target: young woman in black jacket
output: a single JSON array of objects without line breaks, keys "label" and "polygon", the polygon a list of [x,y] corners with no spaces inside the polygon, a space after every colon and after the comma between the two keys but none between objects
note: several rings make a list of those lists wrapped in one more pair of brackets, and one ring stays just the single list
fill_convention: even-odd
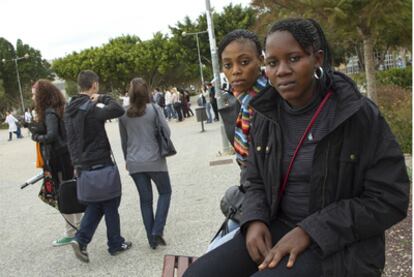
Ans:
[{"label": "young woman in black jacket", "polygon": [[[45,174],[50,174],[56,186],[63,181],[72,179],[74,171],[70,158],[66,143],[66,134],[63,119],[63,114],[65,103],[65,98],[59,89],[48,80],[40,79],[32,86],[32,93],[37,117],[34,125],[38,128],[31,128],[32,135],[32,139],[40,144],[41,151],[44,162],[44,168]],[[61,238],[53,241],[53,246],[61,246],[69,244],[74,236],[76,231],[73,227],[78,227],[80,222],[81,214],[62,214],[68,222],[66,222],[64,236]]]},{"label": "young woman in black jacket", "polygon": [[296,276],[323,276],[327,277],[346,276],[381,276],[385,261],[384,231],[405,217],[408,205],[409,183],[403,155],[395,138],[375,104],[361,94],[350,78],[332,70],[330,53],[323,31],[315,21],[304,19],[287,19],[275,23],[270,29],[265,40],[265,56],[266,72],[271,85],[250,102],[255,112],[250,133],[251,137],[246,175],[247,185],[241,221],[241,232],[230,241],[199,259],[190,267],[185,276]]}]

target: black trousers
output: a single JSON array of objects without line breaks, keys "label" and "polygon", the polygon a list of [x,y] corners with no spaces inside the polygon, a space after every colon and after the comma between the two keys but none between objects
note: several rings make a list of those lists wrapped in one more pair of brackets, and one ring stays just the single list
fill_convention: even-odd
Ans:
[{"label": "black trousers", "polygon": [[173,106],[178,116],[178,121],[182,121],[183,120],[182,105],[181,103],[175,103]]},{"label": "black trousers", "polygon": [[214,121],[215,120],[217,121],[219,120],[219,116],[218,109],[217,101],[215,98],[211,100],[211,103],[210,101],[215,117]]},{"label": "black trousers", "polygon": [[[264,277],[320,277],[322,273],[321,265],[322,261],[320,255],[315,251],[313,245],[298,256],[293,268],[289,269],[286,266],[289,257],[285,256],[275,268],[259,272],[257,268],[258,265],[253,262],[250,257],[247,250],[244,236],[239,232],[234,238],[226,243],[201,257],[192,264],[185,273],[183,277],[241,277],[245,276]],[[292,229],[285,224],[279,221],[275,221],[271,226],[272,242],[273,245]]]}]

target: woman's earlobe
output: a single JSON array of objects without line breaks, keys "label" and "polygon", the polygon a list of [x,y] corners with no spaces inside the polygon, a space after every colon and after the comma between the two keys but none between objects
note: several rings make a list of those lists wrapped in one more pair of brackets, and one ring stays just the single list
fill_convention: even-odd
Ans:
[{"label": "woman's earlobe", "polygon": [[315,56],[317,65],[315,66],[319,67],[322,66],[324,59],[324,51],[322,50],[317,50],[319,51],[315,52]]}]

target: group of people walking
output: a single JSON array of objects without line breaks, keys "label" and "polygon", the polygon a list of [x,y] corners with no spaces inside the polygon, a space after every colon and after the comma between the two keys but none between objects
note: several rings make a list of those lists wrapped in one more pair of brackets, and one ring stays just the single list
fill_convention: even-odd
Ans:
[{"label": "group of people walking", "polygon": [[[9,134],[8,141],[12,141],[13,137],[13,134],[15,134],[17,139],[19,139],[23,138],[22,131],[22,127],[23,127],[27,128],[30,123],[31,123],[34,116],[32,111],[30,108],[26,108],[23,116],[19,121],[19,117],[16,117],[11,111],[7,111],[6,113],[6,117],[4,123],[8,124],[8,132]],[[28,134],[30,134],[30,131],[28,131]]]},{"label": "group of people walking", "polygon": [[[255,34],[245,30],[235,30],[226,35],[221,42],[218,50],[222,68],[232,88],[227,97],[234,99],[221,113],[228,137],[235,150],[237,163],[240,167],[240,184],[244,192],[239,232],[230,240],[196,260],[185,273],[185,277],[219,276],[380,276],[384,266],[385,252],[384,231],[405,217],[408,205],[409,181],[403,155],[393,134],[375,104],[361,94],[352,80],[333,69],[331,53],[322,28],[313,19],[291,18],[275,22],[266,34],[263,55],[261,43]],[[89,70],[79,73],[78,82],[81,92],[72,99],[64,111],[64,100],[59,91],[45,80],[38,81],[34,87],[34,98],[38,120],[46,126],[46,134],[33,134],[33,139],[46,147],[49,154],[46,165],[56,180],[71,178],[71,163],[78,177],[101,166],[113,165],[110,144],[104,128],[105,120],[118,117],[123,153],[127,169],[138,189],[142,215],[149,245],[153,249],[166,243],[163,237],[171,196],[171,185],[166,160],[159,155],[154,126],[155,117],[164,110],[151,102],[148,85],[142,78],[135,78],[130,82],[129,105],[126,111],[109,96],[99,94],[99,77]],[[71,242],[76,255],[82,261],[89,262],[87,247],[101,219],[105,214],[109,253],[115,255],[129,249],[132,244],[121,236],[118,209],[121,197],[117,194],[115,198],[88,204],[79,228]],[[173,118],[174,91],[165,93],[165,106],[166,118]],[[151,180],[155,183],[160,196],[154,216]],[[162,117],[162,129],[171,134],[166,120]],[[68,140],[66,149],[61,138]],[[40,96],[47,93],[43,104]]]},{"label": "group of people walking", "polygon": [[190,93],[186,90],[178,89],[173,87],[168,89],[164,92],[157,88],[153,93],[152,99],[153,103],[158,104],[163,110],[163,112],[168,121],[175,119],[180,122],[187,118],[195,115],[191,107],[190,97]]},{"label": "group of people walking", "polygon": [[[158,105],[150,105],[150,92],[145,80],[138,78],[131,80],[129,93],[130,101],[127,111],[108,95],[99,94],[99,76],[92,71],[86,70],[80,72],[78,76],[79,94],[71,98],[70,102],[66,105],[64,97],[57,87],[47,80],[39,80],[33,85],[32,92],[37,118],[31,128],[33,140],[40,145],[42,158],[45,162],[43,166],[45,172],[50,172],[55,184],[78,177],[78,198],[83,197],[81,193],[89,188],[82,187],[85,182],[94,182],[94,180],[84,180],[92,172],[115,166],[119,178],[119,173],[104,126],[108,119],[119,118],[120,133],[122,141],[122,148],[128,171],[136,184],[140,198],[142,215],[149,245],[154,250],[160,245],[166,245],[163,235],[168,213],[171,196],[171,185],[165,157],[161,157],[153,123],[157,114],[154,109],[161,111]],[[53,241],[54,246],[71,244],[77,258],[84,262],[89,262],[87,247],[104,215],[107,229],[108,251],[112,256],[128,250],[133,244],[122,237],[118,210],[121,200],[121,185],[108,183],[106,188],[110,193],[108,197],[94,199],[93,194],[102,195],[100,191],[90,191],[93,200],[83,202],[86,206],[85,214],[65,214],[66,228],[64,237]],[[155,183],[160,196],[154,217],[151,179]],[[166,134],[170,135],[170,130],[164,117],[159,117]],[[105,176],[99,180],[105,183],[105,178],[111,178]]]}]

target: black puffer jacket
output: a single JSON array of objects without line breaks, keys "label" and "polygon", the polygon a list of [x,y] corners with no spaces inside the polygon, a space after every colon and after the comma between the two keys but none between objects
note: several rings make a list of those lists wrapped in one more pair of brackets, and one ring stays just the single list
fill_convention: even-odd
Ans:
[{"label": "black puffer jacket", "polygon": [[224,93],[225,99],[225,105],[222,109],[218,110],[223,121],[223,123],[226,135],[228,140],[231,144],[233,147],[234,145],[234,140],[236,121],[241,108],[239,101],[236,98],[233,94],[229,93]]},{"label": "black puffer jacket", "polygon": [[124,114],[124,109],[117,102],[107,95],[100,95],[97,103],[93,103],[87,95],[80,94],[72,98],[65,111],[64,118],[68,139],[68,146],[74,168],[87,169],[95,165],[106,164],[111,164],[111,149],[104,125],[106,120],[119,117]]},{"label": "black puffer jacket", "polygon": [[[380,276],[385,262],[384,231],[405,217],[409,198],[409,181],[403,155],[397,142],[389,127],[375,105],[371,101],[360,94],[351,80],[342,74],[335,73],[332,89],[334,93],[330,100],[336,105],[334,123],[329,132],[317,145],[314,155],[312,173],[310,180],[310,201],[308,209],[310,215],[298,224],[307,232],[319,247],[323,260],[323,272],[325,277],[350,276]],[[279,202],[278,197],[281,175],[281,156],[282,150],[281,131],[277,106],[281,98],[273,88],[269,88],[253,99],[251,105],[256,111],[251,132],[252,137],[247,172],[248,187],[243,205],[242,230],[246,228],[248,222],[258,220],[268,224],[277,218]]]},{"label": "black puffer jacket", "polygon": [[52,156],[57,157],[62,154],[67,152],[66,133],[63,121],[57,113],[53,108],[46,108],[44,116],[44,122],[40,123],[33,122],[29,127],[30,131],[31,131],[33,140],[39,143],[41,148],[43,159],[49,162]]}]

